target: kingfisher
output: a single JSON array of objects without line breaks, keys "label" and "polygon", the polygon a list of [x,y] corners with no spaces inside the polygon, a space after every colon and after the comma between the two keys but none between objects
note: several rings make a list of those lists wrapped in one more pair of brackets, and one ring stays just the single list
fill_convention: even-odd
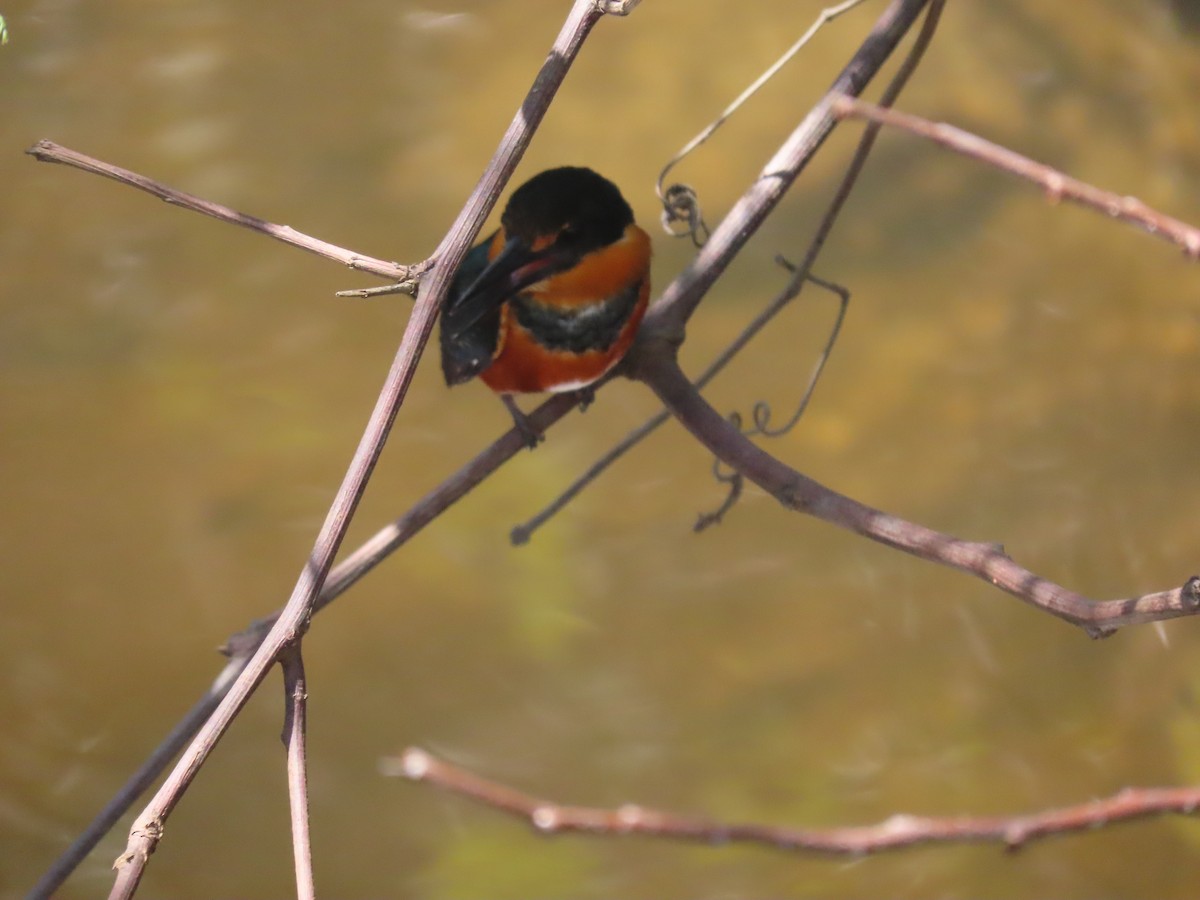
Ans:
[{"label": "kingfisher", "polygon": [[616,365],[629,349],[649,302],[650,237],[635,223],[632,211],[615,184],[586,167],[561,167],[541,172],[519,187],[509,199],[498,230],[468,252],[452,282],[442,316],[440,337],[443,373],[448,385],[454,386],[477,376],[502,398],[520,432],[533,447],[540,437],[513,400],[512,394],[585,390]]}]

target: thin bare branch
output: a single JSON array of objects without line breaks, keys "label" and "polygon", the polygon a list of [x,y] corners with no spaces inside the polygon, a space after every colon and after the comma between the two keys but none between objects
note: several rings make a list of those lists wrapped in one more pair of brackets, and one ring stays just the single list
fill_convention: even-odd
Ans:
[{"label": "thin bare branch", "polygon": [[528,542],[536,530],[555,515],[597,478],[612,464],[670,418],[669,413],[664,409],[647,420],[630,432],[579,476],[549,504],[526,521],[514,526],[510,531],[510,542],[518,547]]},{"label": "thin bare branch", "polygon": [[1200,259],[1200,229],[1161,213],[1134,197],[1115,194],[1069,176],[1060,171],[945,123],[936,123],[914,115],[881,108],[849,96],[834,98],[831,109],[839,119],[858,118],[903,129],[959,153],[1039,185],[1051,203],[1069,200],[1135,226],[1150,234],[1167,240],[1181,248],[1190,259]]},{"label": "thin bare branch", "polygon": [[315,888],[312,860],[307,774],[307,685],[300,643],[298,642],[281,653],[280,663],[283,670],[286,708],[282,739],[287,751],[287,765],[290,813],[298,900],[315,900]]},{"label": "thin bare branch", "polygon": [[609,836],[639,835],[712,844],[751,843],[788,851],[857,856],[934,843],[999,843],[1014,851],[1038,839],[1109,826],[1116,823],[1171,814],[1192,816],[1200,807],[1200,788],[1128,788],[1110,796],[1071,806],[1008,817],[927,817],[897,814],[875,825],[804,829],[757,824],[731,824],[703,818],[684,816],[631,804],[612,809],[563,805],[524,793],[445,762],[420,749],[411,747],[398,758],[382,760],[382,773],[428,783],[528,821],[538,831],[546,835],[579,832]]}]

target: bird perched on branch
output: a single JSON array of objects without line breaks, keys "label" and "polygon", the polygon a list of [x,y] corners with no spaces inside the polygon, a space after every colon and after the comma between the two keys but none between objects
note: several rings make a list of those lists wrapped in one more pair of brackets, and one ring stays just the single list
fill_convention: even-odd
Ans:
[{"label": "bird perched on branch", "polygon": [[562,167],[538,173],[513,193],[501,217],[501,227],[467,254],[451,285],[441,321],[442,366],[447,385],[457,385],[478,375],[503,401],[532,447],[539,435],[511,398],[515,393],[564,392],[586,388],[610,370],[628,351],[645,311],[649,294],[650,239],[634,221],[632,211],[615,185],[588,168]]}]

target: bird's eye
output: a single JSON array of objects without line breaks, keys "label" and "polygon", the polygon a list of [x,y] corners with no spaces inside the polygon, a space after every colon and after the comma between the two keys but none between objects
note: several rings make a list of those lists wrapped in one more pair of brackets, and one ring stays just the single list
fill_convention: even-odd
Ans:
[{"label": "bird's eye", "polygon": [[576,226],[572,223],[567,223],[559,230],[558,240],[563,241],[572,242],[579,238],[579,232]]}]

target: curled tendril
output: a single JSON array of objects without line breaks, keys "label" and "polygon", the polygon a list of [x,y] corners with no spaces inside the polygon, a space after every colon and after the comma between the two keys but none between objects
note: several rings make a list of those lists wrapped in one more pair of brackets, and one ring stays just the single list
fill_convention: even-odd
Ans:
[{"label": "curled tendril", "polygon": [[[760,399],[752,406],[750,427],[744,427],[740,412],[732,412],[727,420],[746,437],[762,436],[770,438],[782,436],[794,428],[806,410],[838,337],[848,308],[850,294],[847,289],[809,273],[805,279],[837,295],[839,299],[838,313],[797,406],[785,423],[777,427],[771,427],[772,409],[766,401]],[[720,506],[712,512],[701,515],[694,530],[698,532],[719,523],[740,497],[743,487],[741,474],[734,471],[724,472],[718,460],[714,460],[714,477],[718,482],[729,485],[729,492]],[[788,271],[795,272],[797,267],[779,255],[775,260]]]},{"label": "curled tendril", "polygon": [[697,192],[689,185],[673,183],[660,193],[663,210],[661,218],[662,226],[667,233],[675,237],[690,237],[696,249],[702,247],[709,237],[709,229],[703,218]]},{"label": "curled tendril", "polygon": [[[724,470],[718,457],[713,459],[713,477],[720,483],[727,484],[729,488],[726,497],[716,509],[710,512],[700,514],[693,528],[694,533],[702,532],[712,525],[720,524],[726,513],[739,501],[744,485],[744,477],[734,469]],[[740,429],[740,415],[734,411],[729,417],[732,424]]]},{"label": "curled tendril", "polygon": [[[793,412],[784,424],[771,428],[772,409],[766,401],[757,401],[752,408],[752,428],[744,433],[750,436],[779,437],[793,429],[807,409],[839,334],[847,311],[850,295],[846,288],[818,277],[810,273],[806,279],[835,294],[839,299],[838,313],[806,386]],[[777,256],[776,261],[789,271],[796,272],[796,267],[782,256]]]}]

